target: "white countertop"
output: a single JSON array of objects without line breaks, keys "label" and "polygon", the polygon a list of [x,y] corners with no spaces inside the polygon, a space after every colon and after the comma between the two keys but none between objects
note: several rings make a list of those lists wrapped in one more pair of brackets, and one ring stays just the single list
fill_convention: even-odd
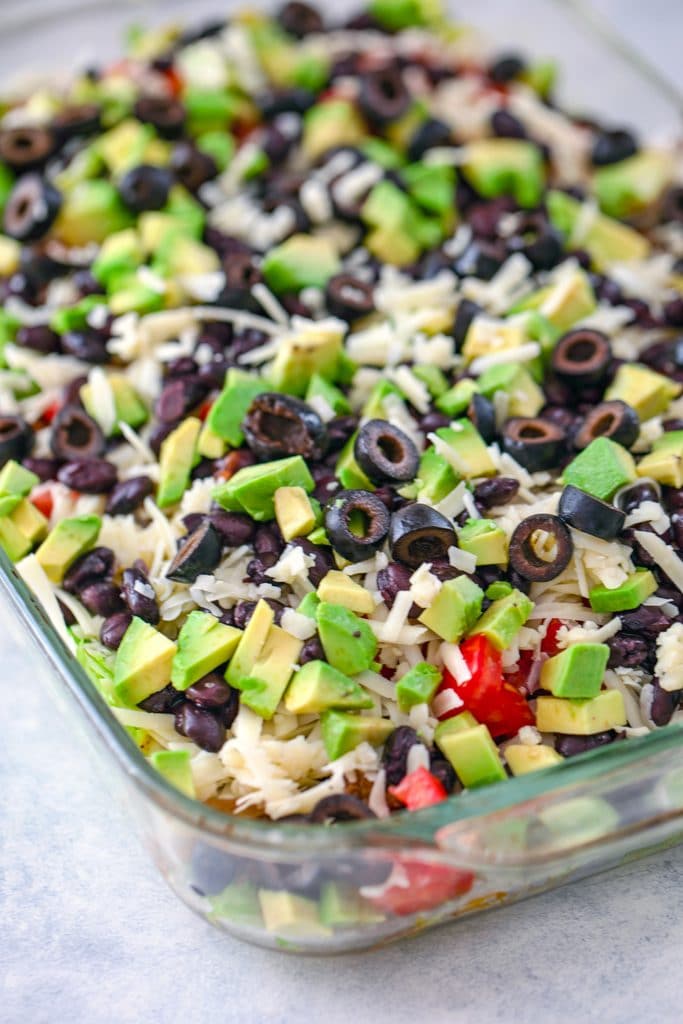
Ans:
[{"label": "white countertop", "polygon": [[[9,1024],[121,1024],[217,1021],[281,1024],[300,1022],[396,1024],[424,1019],[433,1024],[480,1024],[603,1020],[607,1024],[662,1024],[681,1020],[680,982],[683,945],[683,847],[502,911],[443,928],[372,954],[329,959],[293,958],[247,946],[215,931],[190,913],[166,887],[137,841],[123,812],[103,792],[80,740],[74,739],[38,677],[44,672],[36,653],[18,640],[18,626],[3,609],[0,777],[0,1020]],[[645,49],[656,43],[661,67],[680,79],[680,31],[670,30],[676,4],[660,0],[601,0],[597,6],[619,18],[621,27]]]}]

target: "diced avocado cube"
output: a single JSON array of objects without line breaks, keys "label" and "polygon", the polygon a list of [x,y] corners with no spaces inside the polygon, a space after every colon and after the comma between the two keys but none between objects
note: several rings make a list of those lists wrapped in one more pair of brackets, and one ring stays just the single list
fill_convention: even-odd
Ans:
[{"label": "diced avocado cube", "polygon": [[456,643],[474,626],[481,613],[483,590],[473,581],[464,575],[444,582],[429,608],[425,609],[418,620],[447,642]]},{"label": "diced avocado cube", "polygon": [[281,339],[278,351],[270,369],[270,378],[274,389],[298,396],[304,396],[313,374],[317,373],[325,379],[337,379],[344,360],[342,345],[343,335],[336,326],[317,326]]},{"label": "diced avocado cube", "polygon": [[333,761],[365,742],[375,746],[381,746],[396,728],[390,720],[374,716],[361,715],[337,710],[328,710],[321,713],[321,725],[323,742],[329,760]]},{"label": "diced avocado cube", "polygon": [[503,580],[495,581],[489,585],[485,592],[485,596],[491,601],[495,601],[511,594],[514,589],[511,584]]},{"label": "diced avocado cube", "polygon": [[115,186],[107,180],[97,179],[80,182],[70,191],[64,194],[61,208],[51,232],[67,246],[76,247],[86,246],[90,243],[102,243],[109,236],[128,227],[132,223],[133,217],[123,204]]},{"label": "diced avocado cube", "polygon": [[0,546],[14,563],[20,560],[31,551],[32,544],[28,537],[24,534],[20,530],[9,516],[0,513]]},{"label": "diced avocado cube", "polygon": [[369,625],[344,606],[321,601],[316,610],[316,618],[320,639],[326,658],[332,666],[347,675],[353,676],[369,668],[375,657],[377,649],[377,641]]},{"label": "diced avocado cube", "polygon": [[445,393],[448,389],[448,381],[446,376],[440,368],[431,364],[426,363],[424,364],[417,364],[412,367],[413,375],[425,384],[431,396],[436,399]]},{"label": "diced avocado cube", "polygon": [[342,416],[351,412],[351,407],[347,398],[341,390],[317,373],[314,373],[310,379],[306,395],[306,401],[310,403],[311,399],[315,398],[319,398],[323,399],[336,416]]},{"label": "diced avocado cube", "polygon": [[445,442],[445,446],[437,446],[437,450],[463,478],[469,480],[477,477],[495,475],[496,466],[483,439],[469,419],[459,419],[448,427],[440,428],[436,431],[436,436]]},{"label": "diced avocado cube", "polygon": [[637,466],[637,472],[638,476],[654,479],[664,484],[677,488],[683,487],[683,431],[671,431],[664,434],[654,442],[650,453],[641,458]]},{"label": "diced avocado cube", "polygon": [[335,467],[335,475],[340,481],[344,489],[351,489],[375,490],[374,486],[359,466],[355,458],[354,449],[357,432],[352,435],[344,446],[340,454]]},{"label": "diced avocado cube", "polygon": [[448,416],[454,417],[459,416],[466,410],[474,394],[478,392],[477,382],[469,378],[464,378],[437,398],[435,404],[438,410]]},{"label": "diced avocado cube", "polygon": [[143,123],[134,118],[127,118],[100,136],[97,142],[97,149],[111,173],[116,176],[121,176],[131,168],[147,162],[147,153],[151,143],[155,140],[155,130],[152,125]]},{"label": "diced avocado cube", "polygon": [[315,591],[311,591],[304,596],[297,609],[298,613],[306,616],[314,620],[316,619],[317,609],[320,603],[320,599]]},{"label": "diced avocado cube", "polygon": [[441,673],[436,667],[424,662],[420,662],[412,667],[398,682],[396,686],[396,697],[400,711],[407,713],[414,705],[431,702],[442,678]]},{"label": "diced avocado cube", "polygon": [[171,681],[176,689],[183,691],[207,674],[228,661],[233,654],[242,636],[240,630],[222,623],[211,614],[200,611],[192,611],[180,631],[177,641],[177,650],[173,661]]},{"label": "diced avocado cube", "polygon": [[165,777],[167,781],[187,797],[196,798],[196,792],[192,776],[191,757],[189,750],[159,750],[149,756],[150,762],[161,775]]},{"label": "diced avocado cube", "polygon": [[262,378],[232,367],[227,374],[224,387],[213,404],[206,419],[206,423],[213,433],[233,447],[238,447],[244,442],[244,434],[240,426],[254,398],[268,390],[268,382]]},{"label": "diced avocado cube", "polygon": [[187,417],[178,427],[174,429],[162,443],[159,459],[159,482],[157,494],[157,504],[160,509],[176,504],[182,497],[189,484],[191,470],[196,463],[197,443],[202,424],[200,420],[194,417]]},{"label": "diced avocado cube", "polygon": [[430,446],[422,453],[418,472],[416,497],[421,503],[435,505],[453,491],[459,481],[459,476],[451,465],[434,447]]},{"label": "diced avocado cube", "polygon": [[127,277],[138,267],[142,264],[144,256],[137,232],[134,228],[128,228],[111,235],[105,239],[91,267],[91,271],[96,280],[108,289],[116,286],[116,281],[122,277]]},{"label": "diced avocado cube", "polygon": [[0,472],[0,497],[11,495],[25,496],[40,482],[37,475],[26,469],[14,460],[8,460]]},{"label": "diced avocado cube", "polygon": [[277,294],[296,292],[308,287],[324,288],[331,277],[339,271],[341,264],[337,251],[329,239],[323,237],[299,234],[293,236],[268,252],[262,264],[262,270],[266,283]]},{"label": "diced avocado cube", "polygon": [[226,452],[229,445],[213,431],[206,421],[205,421],[200,432],[197,445],[198,452],[201,457],[216,460],[222,458]]},{"label": "diced avocado cube", "polygon": [[284,700],[286,710],[294,714],[316,714],[332,708],[351,710],[357,710],[373,708],[373,701],[369,694],[359,684],[330,665],[323,661],[314,660],[307,663],[296,672],[287,689]]},{"label": "diced avocado cube", "polygon": [[282,890],[273,890],[259,889],[258,896],[264,924],[268,932],[291,936],[328,933],[320,921],[317,901]]},{"label": "diced avocado cube", "polygon": [[19,243],[13,239],[5,236],[0,235],[0,276],[5,277],[10,277],[20,269],[21,247]]},{"label": "diced avocado cube", "polygon": [[577,848],[582,845],[613,834],[620,824],[620,812],[606,800],[599,797],[583,796],[569,799],[563,799],[540,810],[538,814],[539,821],[554,837],[554,847],[564,843]]},{"label": "diced avocado cube", "polygon": [[342,886],[333,882],[327,882],[322,887],[320,897],[320,920],[329,927],[342,927],[346,925],[351,925],[377,923],[384,920],[384,915],[363,899],[355,888],[351,886]]},{"label": "diced avocado cube", "polygon": [[435,730],[434,739],[438,746],[441,739],[453,734],[457,734],[470,729],[477,727],[479,724],[475,717],[468,710],[439,723]]},{"label": "diced avocado cube", "polygon": [[508,778],[497,747],[488,729],[484,724],[459,731],[442,734],[436,741],[439,747],[454,769],[463,786],[470,788],[489,784]]},{"label": "diced avocado cube", "polygon": [[0,497],[0,545],[15,563],[27,554],[38,540],[42,540],[47,533],[48,519],[29,501],[17,494]]},{"label": "diced avocado cube", "polygon": [[318,103],[309,109],[304,116],[304,122],[302,144],[304,152],[310,161],[315,161],[330,149],[342,146],[355,146],[362,143],[367,134],[367,129],[355,103],[342,99],[334,99]]},{"label": "diced avocado cube", "polygon": [[642,422],[666,411],[671,401],[680,395],[683,388],[681,384],[640,364],[625,364],[620,365],[613,381],[605,393],[605,400],[621,400],[633,408]]},{"label": "diced avocado cube", "polygon": [[511,646],[517,634],[528,618],[534,606],[532,601],[519,590],[514,589],[511,593],[493,601],[475,625],[471,631],[471,635],[484,635],[498,650],[503,651]]},{"label": "diced avocado cube", "polygon": [[593,176],[593,188],[600,207],[608,215],[621,219],[625,219],[649,207],[657,201],[672,181],[675,167],[673,155],[665,151],[644,150],[624,160],[596,169]]},{"label": "diced avocado cube", "polygon": [[226,680],[232,686],[236,688],[240,679],[247,677],[253,667],[260,652],[265,644],[267,636],[274,621],[274,612],[264,600],[260,600],[257,605],[248,624],[241,637],[225,674]]},{"label": "diced avocado cube", "polygon": [[492,520],[486,519],[469,520],[458,532],[458,545],[462,550],[474,555],[478,565],[506,565],[508,561],[508,540],[505,531]]},{"label": "diced avocado cube", "polygon": [[636,479],[636,468],[633,458],[628,450],[607,437],[597,437],[564,468],[562,478],[564,485],[571,484],[604,501],[608,501],[618,489]]},{"label": "diced avocado cube", "polygon": [[86,327],[90,313],[97,307],[102,307],[105,303],[104,297],[100,295],[88,295],[73,305],[56,309],[50,316],[49,325],[51,329],[60,334],[73,330],[80,330]]},{"label": "diced avocado cube", "polygon": [[219,172],[224,171],[231,162],[235,153],[235,142],[232,136],[224,130],[203,132],[195,141],[196,148],[213,159]]},{"label": "diced avocado cube", "polygon": [[478,389],[481,394],[490,399],[499,391],[505,392],[508,397],[507,417],[537,415],[546,403],[545,395],[526,367],[513,364],[502,364],[488,368],[478,379]]},{"label": "diced avocado cube", "polygon": [[[645,237],[633,228],[605,215],[597,214],[582,239],[582,246],[590,255],[597,270],[607,269],[614,262],[638,261],[646,259],[650,251],[650,244]],[[580,217],[583,205],[580,201],[563,192],[550,190],[545,198],[551,223],[569,239],[572,235]]]},{"label": "diced avocado cube", "polygon": [[281,487],[274,492],[274,500],[275,518],[285,541],[290,541],[296,537],[308,535],[316,524],[317,519],[315,510],[305,490],[300,487]]},{"label": "diced avocado cube", "polygon": [[188,127],[190,134],[197,136],[213,131],[226,131],[234,119],[238,105],[236,94],[224,89],[213,89],[192,85],[184,91],[184,103],[188,119]]},{"label": "diced avocado cube", "polygon": [[452,166],[435,164],[415,163],[405,168],[402,172],[402,176],[413,199],[422,207],[431,213],[442,214],[453,210],[455,202],[455,189],[456,179],[455,170]]},{"label": "diced avocado cube", "polygon": [[169,684],[171,678],[172,664],[176,651],[176,645],[154,627],[135,616],[125,633],[117,651],[114,669],[114,689],[116,697],[125,706],[135,706],[152,694],[157,692]]},{"label": "diced avocado cube", "polygon": [[101,523],[100,517],[95,515],[82,515],[64,519],[55,525],[36,552],[36,558],[50,580],[55,583],[59,583],[68,569],[79,556],[91,548],[95,543],[99,534]]},{"label": "diced avocado cube", "polygon": [[246,467],[240,470],[226,482],[218,486],[213,493],[214,499],[228,511],[244,511],[260,522],[270,520],[275,517],[274,495],[280,487],[299,487],[309,494],[314,488],[314,482],[302,456],[293,456],[288,458]]},{"label": "diced avocado cube", "polygon": [[27,499],[21,499],[11,513],[9,517],[20,532],[33,544],[45,537],[48,531],[48,519]]},{"label": "diced avocado cube", "polygon": [[214,273],[220,270],[220,261],[215,251],[208,246],[189,236],[179,234],[174,238],[165,240],[155,254],[152,264],[152,269],[163,277],[170,278]]},{"label": "diced avocado cube", "polygon": [[112,315],[117,316],[132,312],[142,315],[159,311],[164,308],[166,301],[166,288],[161,289],[143,282],[140,278],[134,275],[117,283],[116,290],[112,292],[108,302],[109,309]]},{"label": "diced avocado cube", "polygon": [[654,593],[658,585],[653,573],[649,570],[643,569],[638,569],[616,588],[609,589],[602,585],[594,586],[589,592],[589,599],[591,607],[595,612],[604,613],[633,610],[638,607],[650,596]]},{"label": "diced avocado cube", "polygon": [[577,643],[545,661],[541,669],[541,688],[550,691],[554,696],[575,699],[586,699],[595,697],[600,691],[610,651],[606,644],[592,643]]},{"label": "diced avocado cube", "polygon": [[5,205],[14,185],[15,180],[15,176],[6,164],[0,162],[0,214],[3,213]]},{"label": "diced avocado cube", "polygon": [[519,744],[511,744],[506,747],[505,756],[507,764],[513,776],[517,776],[552,767],[562,762],[564,758],[551,747],[544,744],[529,745]]},{"label": "diced avocado cube", "polygon": [[624,700],[619,690],[607,690],[599,693],[596,697],[586,700],[571,700],[555,697],[540,696],[537,700],[536,709],[537,727],[541,732],[558,733],[572,735],[589,735],[622,727],[627,724]]},{"label": "diced avocado cube", "polygon": [[510,193],[521,207],[533,207],[539,204],[543,191],[545,178],[542,155],[537,145],[523,140],[500,138],[491,138],[468,143],[466,148],[465,159],[461,169],[464,176],[479,193],[486,198],[492,198]]},{"label": "diced avocado cube", "polygon": [[213,921],[229,921],[237,923],[257,923],[260,927],[262,923],[262,917],[258,897],[258,892],[255,886],[248,882],[234,882],[227,886],[216,896],[210,896],[211,910],[209,919]]},{"label": "diced avocado cube", "polygon": [[369,7],[369,13],[384,27],[393,32],[397,32],[408,28],[428,25],[441,15],[441,4],[432,0],[371,0]]},{"label": "diced avocado cube", "polygon": [[267,634],[264,643],[247,675],[242,677],[235,685],[241,692],[241,702],[267,721],[272,718],[287,688],[303,645],[302,641],[297,639],[278,626],[272,625]]},{"label": "diced avocado cube", "polygon": [[590,315],[596,309],[596,300],[588,275],[581,268],[577,268],[570,274],[565,274],[558,280],[521,300],[509,312],[514,313],[535,310],[541,313],[560,333],[564,333],[574,324]]},{"label": "diced avocado cube", "polygon": [[371,593],[349,576],[337,570],[330,570],[318,586],[318,595],[321,601],[344,606],[351,611],[359,615],[372,615],[375,605]]}]

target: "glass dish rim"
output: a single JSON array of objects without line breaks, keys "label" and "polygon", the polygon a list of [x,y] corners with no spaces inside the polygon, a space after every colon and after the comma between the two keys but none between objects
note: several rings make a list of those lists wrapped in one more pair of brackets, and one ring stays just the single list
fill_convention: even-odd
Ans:
[{"label": "glass dish rim", "polygon": [[[604,780],[609,773],[680,747],[683,743],[683,723],[671,725],[650,734],[580,755],[551,769],[507,779],[483,789],[466,791],[424,810],[377,819],[344,823],[343,829],[321,829],[314,826],[258,819],[219,810],[181,793],[154,769],[117,719],[83,669],[67,649],[37,599],[16,572],[7,555],[0,548],[0,588],[99,737],[129,777],[159,809],[218,840],[249,846],[314,855],[360,847],[370,833],[375,844],[381,838],[392,844],[405,840],[433,841],[439,829],[466,819],[475,820],[493,812],[509,812],[535,798],[558,795],[581,783]],[[645,79],[683,114],[683,93],[625,41],[583,0],[551,0],[551,6],[567,9],[580,21],[598,35],[605,47],[632,65],[633,73]],[[45,24],[67,15],[92,12],[108,0],[59,0],[45,8],[17,13],[0,11],[0,30],[16,31],[35,22]],[[163,7],[163,0],[125,0],[123,10],[131,15]]]}]

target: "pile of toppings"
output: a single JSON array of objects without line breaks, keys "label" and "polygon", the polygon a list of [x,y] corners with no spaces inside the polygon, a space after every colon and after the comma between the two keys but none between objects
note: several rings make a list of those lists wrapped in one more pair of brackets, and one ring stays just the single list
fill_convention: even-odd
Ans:
[{"label": "pile of toppings", "polygon": [[254,11],[191,31],[131,31],[128,57],[59,85],[5,98],[0,126],[0,466],[0,543],[106,701],[152,763],[184,792],[228,811],[317,822],[377,816],[428,806],[462,790],[552,766],[590,749],[644,734],[683,715],[683,311],[683,191],[673,149],[644,147],[629,131],[568,115],[553,102],[554,68],[492,53],[468,30],[446,23],[432,0],[377,1],[346,25],[329,26],[305,3],[288,3],[272,18]]}]

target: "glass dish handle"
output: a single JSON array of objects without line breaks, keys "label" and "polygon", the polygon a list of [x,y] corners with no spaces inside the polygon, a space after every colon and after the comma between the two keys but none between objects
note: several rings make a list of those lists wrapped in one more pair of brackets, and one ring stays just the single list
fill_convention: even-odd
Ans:
[{"label": "glass dish handle", "polygon": [[652,850],[683,840],[683,760],[679,751],[668,751],[666,757],[659,756],[609,772],[604,776],[539,795],[514,807],[444,825],[436,834],[436,844],[461,867],[480,873],[494,873],[508,879],[523,877],[526,884],[543,881],[553,871],[581,874],[582,868],[612,865],[645,848]]}]

